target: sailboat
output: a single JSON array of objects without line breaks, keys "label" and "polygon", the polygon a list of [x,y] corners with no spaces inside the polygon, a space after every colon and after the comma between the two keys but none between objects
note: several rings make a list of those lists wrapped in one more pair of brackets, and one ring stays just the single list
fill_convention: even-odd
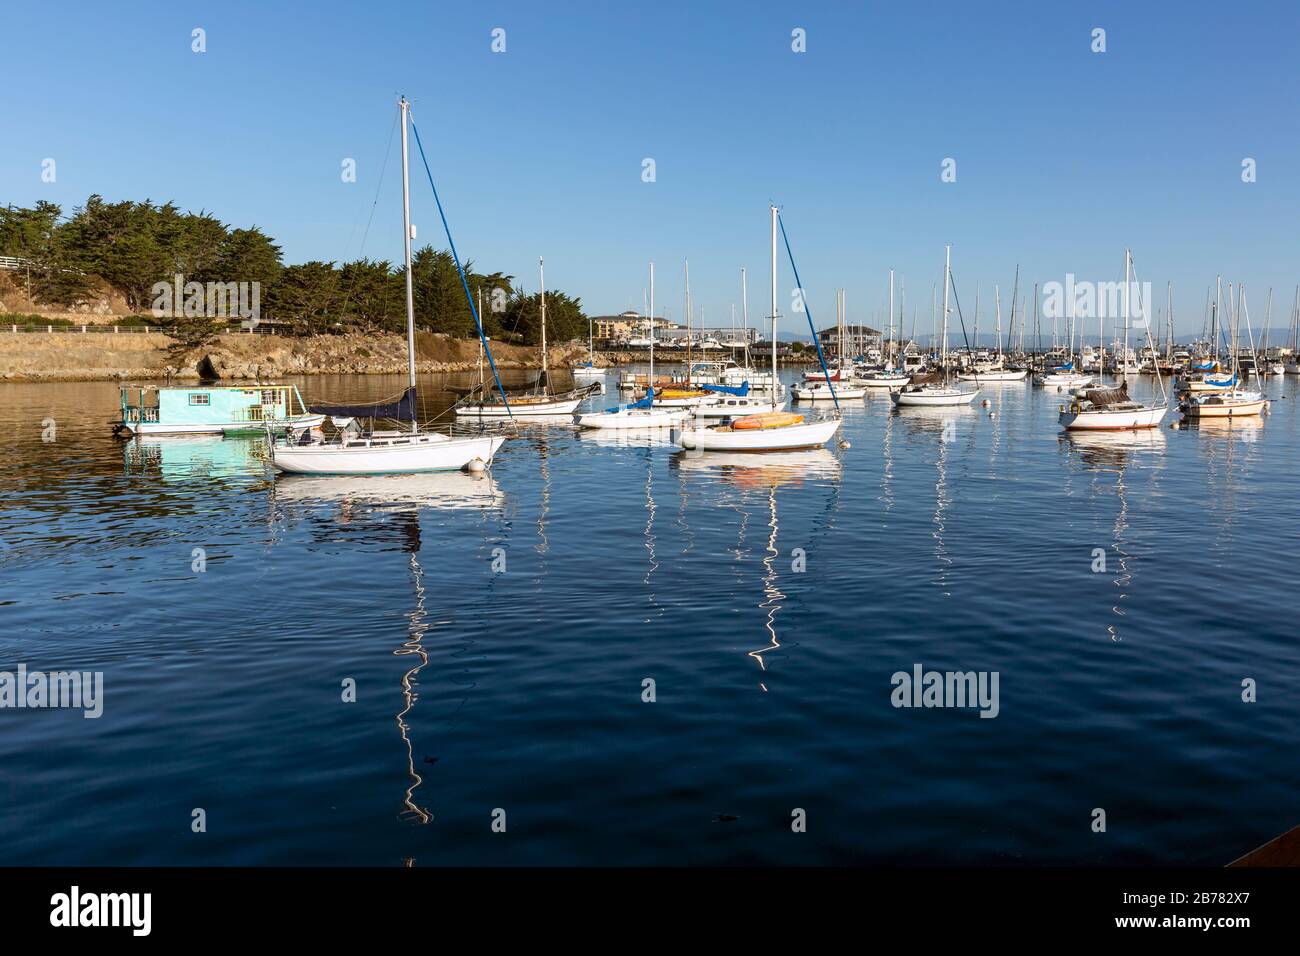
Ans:
[{"label": "sailboat", "polygon": [[[748,415],[780,412],[784,410],[786,400],[783,396],[784,387],[772,377],[773,388],[768,392],[752,391],[747,388],[718,389],[718,400],[710,404],[699,404],[691,410],[695,418],[735,418]],[[749,350],[746,270],[741,268],[742,290],[742,319],[745,336],[744,353],[744,373],[747,377],[752,373]],[[742,384],[747,386],[750,382],[747,378]]]},{"label": "sailboat", "polygon": [[[911,375],[904,367],[906,361],[900,361],[896,366],[894,356],[894,312],[893,308],[894,290],[894,270],[890,269],[889,278],[889,338],[885,353],[885,364],[883,368],[874,369],[855,376],[855,383],[867,388],[886,388],[890,389],[901,388],[910,381]],[[900,339],[902,331],[902,314],[903,306],[900,301],[899,319]],[[902,292],[905,297],[905,284]]]},{"label": "sailboat", "polygon": [[570,416],[586,397],[602,387],[597,383],[556,393],[550,389],[549,368],[546,332],[546,302],[544,276],[544,261],[539,257],[539,285],[542,369],[533,392],[511,396],[502,395],[501,400],[484,397],[459,403],[455,408],[456,417],[476,420],[524,417]]},{"label": "sailboat", "polygon": [[[1024,381],[1027,375],[1027,369],[1006,369],[1002,340],[1002,323],[999,288],[995,284],[995,304],[996,326],[995,330],[998,343],[996,358],[989,362],[972,366],[972,370],[959,373],[957,377],[959,381],[990,382]],[[1018,293],[1018,266],[1017,269],[1016,283],[1013,287],[1011,326],[1014,327],[1015,317],[1015,304]]]},{"label": "sailboat", "polygon": [[[412,229],[410,219],[408,137],[409,103],[403,95],[399,101],[401,123],[405,281],[407,324],[408,388],[397,403],[333,408],[331,414],[353,418],[353,422],[327,441],[316,432],[290,433],[284,440],[270,440],[271,463],[278,471],[299,474],[376,474],[442,471],[485,468],[506,439],[500,435],[457,437],[420,429],[416,421],[416,383],[413,284],[411,257]],[[366,431],[359,429],[356,419],[381,419],[410,420],[410,430]],[[449,231],[447,237],[482,341],[483,330]],[[442,213],[435,187],[434,196]]]},{"label": "sailboat", "polygon": [[[805,415],[783,412],[773,412],[723,420],[717,425],[685,424],[673,430],[673,440],[688,450],[744,452],[775,451],[821,447],[833,437],[843,423],[838,416],[828,419],[805,421]],[[771,367],[774,386],[777,380],[777,245],[778,209],[773,204],[770,208],[771,228]],[[799,281],[796,269],[794,278]],[[808,322],[812,329],[811,315]]]},{"label": "sailboat", "polygon": [[[1162,398],[1162,403],[1148,405],[1134,401],[1128,395],[1126,380],[1122,378],[1119,387],[1103,387],[1086,391],[1084,397],[1060,408],[1059,421],[1066,430],[1128,430],[1158,427],[1168,410],[1168,398],[1164,390],[1163,380],[1157,372]],[[1125,252],[1124,314],[1124,329],[1123,356],[1129,356],[1128,331],[1129,327],[1132,260],[1131,253],[1127,248]],[[1148,325],[1147,334],[1149,340],[1150,330]]]},{"label": "sailboat", "polygon": [[649,276],[649,350],[650,370],[646,395],[641,401],[608,409],[602,412],[591,412],[575,415],[574,422],[583,429],[622,430],[669,427],[683,421],[689,414],[688,408],[655,408],[654,347],[654,265],[651,261]]},{"label": "sailboat", "polygon": [[[1233,311],[1232,343],[1231,348],[1232,365],[1229,384],[1213,392],[1204,391],[1187,393],[1180,405],[1181,412],[1189,421],[1211,418],[1240,418],[1260,415],[1266,408],[1268,403],[1261,390],[1244,390],[1239,388],[1241,369],[1238,345],[1241,316],[1246,307],[1244,300],[1244,287],[1239,285],[1237,289],[1237,304]],[[1250,330],[1248,311],[1246,311],[1247,332],[1251,340],[1251,351],[1254,352],[1253,334]],[[1258,384],[1258,362],[1254,362],[1254,373]],[[1232,296],[1232,283],[1229,287],[1230,305]]]},{"label": "sailboat", "polygon": [[969,390],[947,385],[948,365],[948,327],[951,248],[949,244],[946,249],[942,319],[940,370],[929,375],[914,376],[909,384],[897,391],[891,392],[891,398],[897,407],[946,406],[968,405],[979,395],[979,389]]},{"label": "sailboat", "polygon": [[593,319],[589,316],[589,357],[587,362],[572,369],[574,381],[590,381],[602,379],[608,370],[607,367],[595,365],[594,346]]},{"label": "sailboat", "polygon": [[[792,386],[791,391],[796,402],[836,401],[842,399],[852,399],[865,397],[866,389],[864,385],[851,379],[846,380],[840,379],[809,380],[799,385]],[[838,290],[837,295],[838,371],[847,367],[851,368],[845,345],[845,324],[846,320],[843,296],[843,290]]]}]

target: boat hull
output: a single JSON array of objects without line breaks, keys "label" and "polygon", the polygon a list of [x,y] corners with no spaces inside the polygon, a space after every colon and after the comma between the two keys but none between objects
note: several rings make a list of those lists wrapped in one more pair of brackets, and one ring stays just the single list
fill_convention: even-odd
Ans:
[{"label": "boat hull", "polygon": [[417,435],[415,442],[398,438],[376,441],[357,440],[346,444],[328,443],[305,445],[273,445],[271,451],[272,464],[278,471],[294,474],[323,475],[372,475],[461,470],[477,458],[487,465],[505,440],[504,436],[459,437],[453,438],[438,434]]},{"label": "boat hull", "polygon": [[713,418],[736,417],[782,411],[787,403],[783,400],[772,402],[748,402],[741,400],[734,404],[729,400],[724,399],[715,404],[698,406],[691,411],[696,418]]},{"label": "boat hull", "polygon": [[303,416],[296,416],[290,419],[265,422],[241,422],[186,424],[170,424],[150,422],[128,422],[123,424],[122,428],[134,435],[150,436],[155,435],[235,434],[263,434],[268,427],[274,432],[280,433],[289,428],[300,429],[320,428],[326,419],[322,413]]},{"label": "boat hull", "polygon": [[1012,382],[1025,380],[1028,370],[1003,370],[977,373],[961,373],[957,376],[958,380],[983,383],[988,382]]},{"label": "boat hull", "polygon": [[517,418],[525,418],[535,416],[555,416],[571,415],[582,402],[582,397],[553,401],[521,403],[511,403],[508,410],[504,404],[474,405],[458,406],[455,411],[456,418],[476,420],[482,419],[487,420]]},{"label": "boat hull", "polygon": [[735,452],[785,451],[824,446],[835,434],[842,424],[839,418],[824,421],[808,422],[777,428],[734,431],[713,428],[684,426],[674,430],[672,437],[674,442],[689,450]]},{"label": "boat hull", "polygon": [[1192,402],[1184,403],[1181,407],[1182,414],[1189,419],[1218,418],[1237,418],[1261,415],[1267,404],[1267,399],[1261,398],[1245,401],[1231,401],[1220,403],[1206,403]]},{"label": "boat hull", "polygon": [[689,416],[689,411],[682,409],[629,409],[616,412],[593,412],[574,416],[575,423],[581,428],[586,429],[615,430],[635,430],[671,427],[682,423]]},{"label": "boat hull", "polygon": [[933,407],[969,405],[978,395],[979,391],[963,391],[955,389],[936,389],[915,392],[897,391],[890,394],[896,406],[905,407]]},{"label": "boat hull", "polygon": [[1155,406],[1133,409],[1095,409],[1075,411],[1063,408],[1059,416],[1059,422],[1066,430],[1077,431],[1126,431],[1158,427],[1168,410],[1166,406]]}]

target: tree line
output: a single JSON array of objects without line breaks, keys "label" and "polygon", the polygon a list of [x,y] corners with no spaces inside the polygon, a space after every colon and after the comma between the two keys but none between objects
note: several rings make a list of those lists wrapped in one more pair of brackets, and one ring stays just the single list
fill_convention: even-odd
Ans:
[{"label": "tree line", "polygon": [[[69,307],[94,294],[101,281],[122,294],[132,312],[149,318],[155,300],[154,286],[182,274],[185,282],[209,283],[256,282],[260,287],[260,318],[276,320],[294,334],[323,334],[350,331],[399,331],[405,329],[405,275],[400,263],[365,258],[343,263],[315,260],[286,266],[279,245],[258,227],[233,228],[206,211],[184,212],[171,202],[109,202],[94,194],[66,218],[60,205],[42,201],[31,207],[0,207],[0,255],[27,259],[31,298],[44,305]],[[412,269],[414,309],[417,326],[457,336],[475,336],[473,317],[451,252],[427,245],[413,252]],[[495,338],[531,344],[540,342],[540,297],[516,288],[514,277],[500,272],[481,273],[465,261],[466,280],[477,304],[481,295],[484,333]],[[558,291],[546,292],[547,333],[552,342],[587,336],[587,321],[580,299]],[[184,319],[198,331],[216,332],[229,322],[205,316]]]}]

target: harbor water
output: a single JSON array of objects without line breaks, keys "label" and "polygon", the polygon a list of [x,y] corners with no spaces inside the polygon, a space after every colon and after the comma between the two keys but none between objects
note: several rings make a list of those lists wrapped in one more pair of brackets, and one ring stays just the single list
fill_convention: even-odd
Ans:
[{"label": "harbor water", "polygon": [[[0,670],[102,672],[102,715],[90,720],[78,709],[0,708],[0,864],[308,864],[1224,864],[1300,822],[1300,713],[1294,532],[1300,508],[1300,439],[1293,377],[1270,379],[1271,413],[1262,419],[1110,435],[1064,435],[1056,422],[1062,396],[1019,382],[984,386],[992,409],[893,409],[885,392],[845,404],[844,448],[751,457],[680,452],[659,435],[604,437],[563,424],[526,426],[501,449],[488,477],[275,478],[261,438],[111,438],[118,391],[112,383],[0,384],[0,416],[11,443],[0,464]],[[894,706],[894,674],[926,670],[998,674],[998,708]],[[308,399],[373,400],[401,391],[400,379],[355,376],[294,379]],[[427,415],[451,403],[439,377],[420,381]]]}]

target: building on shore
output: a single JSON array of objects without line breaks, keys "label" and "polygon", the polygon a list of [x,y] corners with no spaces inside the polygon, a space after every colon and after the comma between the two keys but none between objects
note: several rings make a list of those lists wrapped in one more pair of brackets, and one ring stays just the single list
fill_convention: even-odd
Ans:
[{"label": "building on shore", "polygon": [[[847,357],[851,358],[865,354],[870,349],[880,349],[883,341],[882,333],[878,330],[864,325],[850,324],[844,327],[844,346]],[[824,354],[839,357],[840,330],[837,325],[818,331],[818,341]]]}]

